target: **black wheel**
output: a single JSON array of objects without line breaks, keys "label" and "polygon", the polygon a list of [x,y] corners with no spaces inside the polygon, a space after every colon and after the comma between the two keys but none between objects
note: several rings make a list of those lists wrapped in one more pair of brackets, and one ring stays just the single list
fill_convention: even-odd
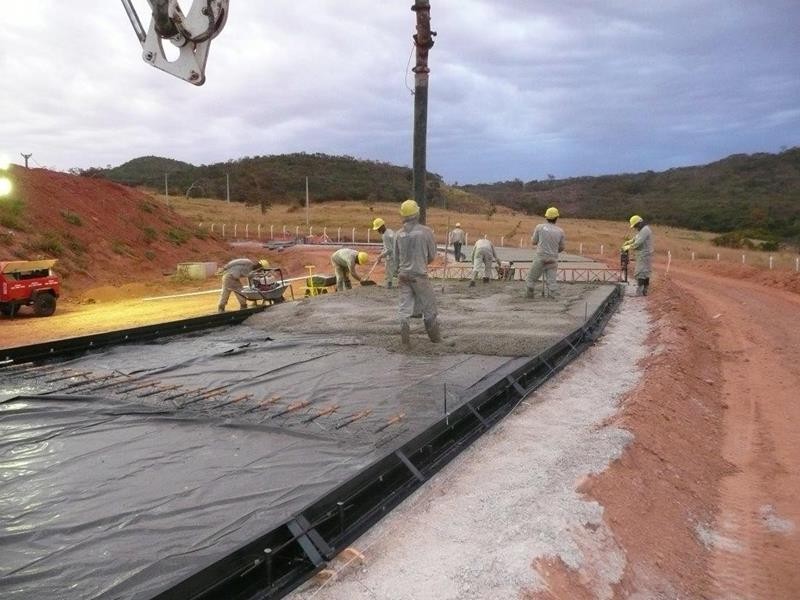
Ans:
[{"label": "black wheel", "polygon": [[3,304],[0,308],[0,313],[4,316],[14,316],[16,310],[16,306],[12,304]]},{"label": "black wheel", "polygon": [[33,311],[38,316],[50,316],[55,312],[56,304],[56,298],[52,295],[47,293],[43,293],[36,296],[33,301]]}]

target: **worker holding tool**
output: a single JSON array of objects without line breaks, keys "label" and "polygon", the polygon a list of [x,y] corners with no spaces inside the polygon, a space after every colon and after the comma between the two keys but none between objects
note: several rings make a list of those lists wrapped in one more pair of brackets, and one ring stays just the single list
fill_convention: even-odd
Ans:
[{"label": "worker holding tool", "polygon": [[545,297],[554,298],[558,297],[557,277],[558,254],[565,249],[565,235],[563,230],[556,225],[559,215],[558,208],[550,207],[545,212],[546,223],[537,225],[532,235],[532,242],[538,247],[526,280],[526,297],[531,298],[535,297],[535,284],[540,276],[544,275]]},{"label": "worker holding tool", "polygon": [[649,281],[652,271],[653,240],[651,230],[642,217],[638,215],[633,215],[629,220],[630,228],[638,230],[635,236],[632,240],[626,240],[622,247],[623,251],[635,250],[635,256],[636,264],[634,275],[637,281],[636,296],[647,296],[649,285]]},{"label": "worker holding tool", "polygon": [[453,230],[450,231],[449,238],[449,242],[453,245],[454,251],[454,259],[457,263],[466,258],[461,252],[461,249],[466,240],[466,232],[461,228],[461,224],[457,222]]},{"label": "worker holding tool", "polygon": [[490,279],[493,262],[497,262],[499,267],[500,261],[497,256],[492,242],[485,236],[481,239],[477,240],[474,245],[472,253],[473,268],[472,273],[472,277],[468,287],[474,287],[478,273],[483,272],[483,282],[488,283]]},{"label": "worker holding tool", "polygon": [[386,227],[385,222],[382,218],[376,218],[373,222],[373,230],[377,231],[381,234],[383,243],[383,250],[378,256],[376,264],[378,264],[384,259],[386,259],[385,277],[386,287],[390,289],[393,287],[393,274],[395,270],[394,240],[395,236],[395,232],[391,229]]},{"label": "worker holding tool", "polygon": [[367,252],[362,252],[349,248],[341,248],[332,254],[331,259],[331,263],[334,268],[336,276],[336,287],[337,291],[343,291],[352,287],[349,277],[351,276],[359,282],[363,279],[356,273],[356,265],[365,265],[369,259]]},{"label": "worker holding tool", "polygon": [[231,261],[222,267],[222,287],[218,305],[218,312],[224,312],[231,293],[235,293],[241,310],[247,308],[246,298],[240,293],[243,287],[241,282],[241,278],[246,277],[253,271],[257,269],[265,269],[269,267],[269,262],[265,259],[255,261],[245,258],[239,258]]},{"label": "worker holding tool", "polygon": [[437,317],[437,308],[433,288],[427,276],[427,266],[436,258],[436,243],[431,229],[419,223],[419,205],[410,199],[403,202],[400,207],[400,214],[403,219],[403,227],[395,235],[394,254],[397,258],[395,269],[398,277],[399,303],[398,311],[401,328],[401,342],[407,347],[410,342],[410,319],[416,308],[421,311],[426,331],[430,340],[435,343],[440,342],[441,338]]}]

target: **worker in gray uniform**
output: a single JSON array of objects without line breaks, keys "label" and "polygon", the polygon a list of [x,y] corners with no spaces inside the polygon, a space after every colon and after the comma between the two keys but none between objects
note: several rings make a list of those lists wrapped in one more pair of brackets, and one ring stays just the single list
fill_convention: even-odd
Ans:
[{"label": "worker in gray uniform", "polygon": [[343,291],[352,287],[349,277],[351,276],[358,281],[362,280],[356,270],[356,265],[365,265],[369,259],[367,252],[362,252],[349,248],[342,248],[331,254],[331,263],[334,269],[336,277],[336,287],[337,291]]},{"label": "worker in gray uniform", "polygon": [[461,228],[461,224],[457,222],[454,229],[450,231],[449,238],[449,242],[453,245],[454,251],[454,258],[457,263],[466,258],[461,252],[461,248],[466,241],[466,232]]},{"label": "worker in gray uniform", "polygon": [[633,215],[629,220],[631,230],[635,228],[637,232],[634,238],[625,242],[622,247],[622,251],[627,251],[634,250],[636,263],[634,275],[637,282],[636,296],[647,296],[652,270],[653,240],[651,229],[640,215]]},{"label": "worker in gray uniform", "polygon": [[386,287],[391,289],[393,286],[393,274],[396,269],[395,265],[394,242],[395,234],[394,230],[386,227],[385,221],[381,218],[376,218],[373,222],[373,230],[378,232],[382,236],[383,248],[377,259],[377,264],[385,259],[385,279]]},{"label": "worker in gray uniform", "polygon": [[436,258],[436,243],[431,229],[419,223],[419,206],[415,201],[408,199],[401,204],[400,213],[403,220],[403,227],[395,234],[394,253],[397,258],[396,267],[398,281],[399,299],[398,313],[401,327],[401,342],[407,346],[410,342],[410,319],[416,309],[421,311],[426,331],[430,340],[435,343],[442,341],[437,318],[437,306],[432,286],[427,275],[427,266]]},{"label": "worker in gray uniform", "polygon": [[240,309],[245,309],[247,305],[245,297],[239,293],[242,289],[241,279],[247,276],[253,271],[260,268],[266,269],[270,266],[266,259],[255,261],[245,258],[240,258],[232,260],[222,267],[222,288],[218,303],[218,312],[224,312],[231,293],[234,292],[239,303]]},{"label": "worker in gray uniform", "polygon": [[473,248],[472,255],[473,267],[471,280],[469,286],[474,288],[476,279],[479,273],[483,271],[483,280],[485,284],[490,281],[492,265],[496,261],[499,267],[500,262],[497,256],[492,242],[484,234],[483,238],[476,241]]},{"label": "worker in gray uniform", "polygon": [[558,298],[557,278],[558,254],[565,249],[565,233],[556,223],[560,215],[556,207],[549,207],[545,213],[545,218],[547,222],[537,225],[532,235],[532,243],[536,245],[536,253],[526,279],[526,297],[531,298],[535,297],[535,283],[542,275],[544,280],[544,295],[549,298]]}]

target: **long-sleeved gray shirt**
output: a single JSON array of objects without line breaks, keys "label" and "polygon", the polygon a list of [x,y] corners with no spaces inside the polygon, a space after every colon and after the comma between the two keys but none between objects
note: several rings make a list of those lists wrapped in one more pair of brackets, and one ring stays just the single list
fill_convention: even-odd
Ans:
[{"label": "long-sleeved gray shirt", "polygon": [[532,242],[537,245],[537,256],[546,259],[557,259],[559,253],[565,249],[565,234],[561,228],[551,223],[542,223],[537,225],[532,235]]},{"label": "long-sleeved gray shirt", "polygon": [[222,267],[223,273],[236,278],[241,278],[247,276],[252,271],[257,268],[259,264],[249,259],[243,258],[238,259],[234,259]]},{"label": "long-sleeved gray shirt", "polygon": [[450,231],[449,239],[450,244],[457,242],[461,243],[465,243],[466,237],[465,231],[458,227],[457,227]]},{"label": "long-sleeved gray shirt", "polygon": [[436,246],[432,230],[428,227],[420,224],[417,217],[404,219],[403,228],[395,234],[394,251],[398,274],[421,275],[427,275],[427,266],[436,258]]},{"label": "long-sleeved gray shirt", "polygon": [[358,251],[350,248],[342,248],[333,253],[331,258],[332,262],[340,266],[348,269],[353,272],[357,263],[358,255]]},{"label": "long-sleeved gray shirt", "polygon": [[379,256],[391,260],[394,255],[394,247],[395,231],[387,227],[382,235],[383,246],[383,250]]},{"label": "long-sleeved gray shirt", "polygon": [[473,257],[486,255],[490,257],[495,261],[499,262],[499,258],[498,260],[495,249],[491,241],[485,238],[481,238],[475,242],[473,249]]}]

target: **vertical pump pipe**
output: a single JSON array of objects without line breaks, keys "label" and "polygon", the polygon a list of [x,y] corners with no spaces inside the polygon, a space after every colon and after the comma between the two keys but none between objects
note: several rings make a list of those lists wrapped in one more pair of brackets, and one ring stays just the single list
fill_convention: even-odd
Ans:
[{"label": "vertical pump pipe", "polygon": [[413,160],[413,186],[414,198],[420,208],[420,223],[426,223],[427,202],[425,190],[426,184],[426,148],[427,126],[428,90],[429,73],[428,62],[428,53],[434,44],[433,37],[437,33],[430,30],[430,5],[429,0],[415,0],[414,4],[410,9],[416,13],[416,33],[413,37],[416,49],[416,63],[413,70],[415,74],[414,107]]}]

